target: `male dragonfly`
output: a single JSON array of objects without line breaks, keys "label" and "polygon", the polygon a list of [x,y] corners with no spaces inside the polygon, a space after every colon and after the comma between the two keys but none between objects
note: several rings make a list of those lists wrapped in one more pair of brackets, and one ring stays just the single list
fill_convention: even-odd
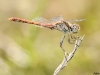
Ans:
[{"label": "male dragonfly", "polygon": [[[75,40],[79,38],[77,37],[76,37],[72,34],[75,34],[79,32],[80,28],[81,27],[77,24],[72,22],[77,22],[85,20],[86,19],[72,20],[63,20],[62,16],[60,15],[61,16],[57,16],[49,20],[46,19],[42,17],[38,17],[32,20],[26,20],[21,18],[13,17],[9,18],[10,21],[12,21],[24,23],[32,24],[39,27],[43,27],[48,28],[52,30],[55,30],[53,29],[58,30],[64,33],[64,34],[60,42],[60,46],[64,52],[65,56],[66,55],[66,51],[63,49],[62,45],[66,34],[68,34],[68,42],[70,43],[74,43]],[[72,38],[72,42],[71,40]]]}]

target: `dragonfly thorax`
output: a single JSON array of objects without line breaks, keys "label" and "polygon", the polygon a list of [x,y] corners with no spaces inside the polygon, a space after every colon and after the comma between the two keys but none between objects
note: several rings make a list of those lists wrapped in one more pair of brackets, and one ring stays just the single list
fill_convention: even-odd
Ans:
[{"label": "dragonfly thorax", "polygon": [[65,21],[60,22],[62,23],[57,23],[54,28],[55,29],[56,29],[63,32],[63,33],[72,32],[73,34],[78,33],[79,29],[80,31],[80,26],[78,24],[74,23],[67,22]]},{"label": "dragonfly thorax", "polygon": [[69,28],[63,20],[61,23],[57,23],[54,27],[54,29],[58,30],[64,33],[66,33],[70,31]]}]

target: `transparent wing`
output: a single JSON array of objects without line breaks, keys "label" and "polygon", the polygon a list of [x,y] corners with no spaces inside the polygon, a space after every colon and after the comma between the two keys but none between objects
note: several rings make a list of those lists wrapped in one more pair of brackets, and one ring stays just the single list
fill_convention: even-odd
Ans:
[{"label": "transparent wing", "polygon": [[38,17],[36,18],[31,21],[36,22],[37,22],[39,27],[42,26],[40,27],[52,28],[54,26],[53,23],[49,22],[51,21],[44,19],[46,18],[40,17]]},{"label": "transparent wing", "polygon": [[39,17],[35,18],[31,21],[43,23],[48,23],[49,21],[42,17]]},{"label": "transparent wing", "polygon": [[58,23],[62,21],[63,19],[61,15],[59,16],[57,16],[51,19],[50,18],[50,22],[54,23]]},{"label": "transparent wing", "polygon": [[72,20],[67,20],[65,21],[74,22],[78,22],[86,20],[85,18],[81,19],[78,19],[74,20],[76,19]]}]

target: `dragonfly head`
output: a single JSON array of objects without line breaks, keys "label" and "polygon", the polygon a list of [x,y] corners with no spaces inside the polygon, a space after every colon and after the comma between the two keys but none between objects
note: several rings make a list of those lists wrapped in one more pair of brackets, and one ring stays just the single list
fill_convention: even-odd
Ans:
[{"label": "dragonfly head", "polygon": [[71,30],[73,34],[74,32],[74,34],[79,32],[80,28],[80,26],[79,25],[74,23],[74,24],[71,25]]}]

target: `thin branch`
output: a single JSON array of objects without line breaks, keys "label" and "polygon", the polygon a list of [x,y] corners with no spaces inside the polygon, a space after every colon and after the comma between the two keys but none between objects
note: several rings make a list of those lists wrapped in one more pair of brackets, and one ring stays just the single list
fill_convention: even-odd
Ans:
[{"label": "thin branch", "polygon": [[[68,55],[69,56],[65,55],[63,60],[61,64],[55,69],[57,70],[55,70],[53,75],[58,75],[58,74],[68,63],[72,58],[74,55],[77,49],[82,41],[84,37],[83,35],[82,37],[78,37],[80,38],[76,40],[75,45],[73,51]],[[65,58],[66,57],[68,58]]]}]

